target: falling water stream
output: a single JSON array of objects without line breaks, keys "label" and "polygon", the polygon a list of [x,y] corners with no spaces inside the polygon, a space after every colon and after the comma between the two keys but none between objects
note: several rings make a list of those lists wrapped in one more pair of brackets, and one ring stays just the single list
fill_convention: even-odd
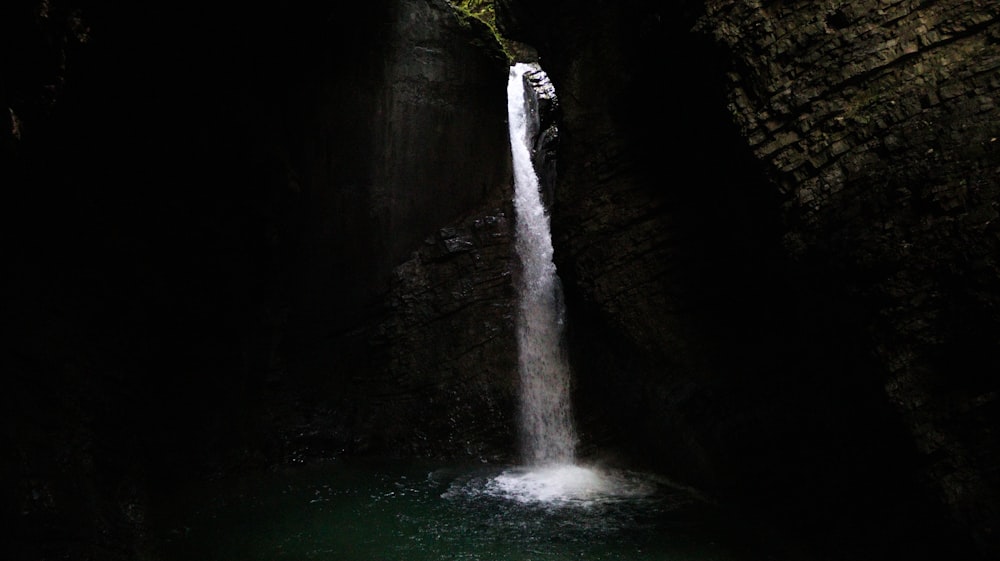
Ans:
[{"label": "falling water stream", "polygon": [[640,491],[633,487],[622,487],[613,475],[575,463],[576,434],[571,410],[570,369],[562,339],[564,315],[560,281],[554,263],[549,218],[541,196],[539,180],[532,162],[528,121],[539,117],[532,113],[525,81],[525,74],[543,72],[537,63],[517,63],[510,68],[507,90],[508,117],[514,184],[515,230],[516,250],[521,262],[517,326],[520,390],[520,421],[522,452],[526,465],[501,474],[492,482],[503,492],[518,499],[547,501],[585,498],[595,495],[614,496],[619,494],[632,495]]},{"label": "falling water stream", "polygon": [[541,198],[539,181],[533,166],[528,137],[528,120],[537,117],[532,115],[525,93],[524,73],[541,70],[535,66],[519,62],[511,67],[507,90],[509,130],[513,165],[516,250],[522,265],[518,288],[519,301],[517,325],[523,453],[527,462],[537,466],[573,465],[577,440],[570,405],[570,370],[562,343],[563,312],[560,281],[554,264],[549,218]]},{"label": "falling water stream", "polygon": [[562,311],[547,214],[542,203],[526,140],[525,71],[541,71],[537,65],[516,64],[509,70],[508,107],[515,182],[516,244],[522,263],[517,341],[520,353],[522,465],[444,465],[419,461],[377,463],[341,460],[245,475],[176,494],[155,516],[163,561],[263,561],[267,560],[382,561],[472,560],[493,561],[752,561],[777,558],[760,550],[757,542],[693,494],[651,474],[579,462],[575,452],[577,441],[570,404],[570,374],[562,344]]}]

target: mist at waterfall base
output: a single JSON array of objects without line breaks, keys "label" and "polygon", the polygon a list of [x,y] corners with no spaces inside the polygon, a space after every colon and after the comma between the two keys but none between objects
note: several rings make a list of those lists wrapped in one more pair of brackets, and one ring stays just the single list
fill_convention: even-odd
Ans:
[{"label": "mist at waterfall base", "polygon": [[570,374],[562,343],[562,311],[548,222],[526,141],[526,123],[531,111],[525,101],[524,72],[541,72],[537,65],[518,64],[510,68],[508,107],[515,182],[516,244],[520,259],[518,335],[523,466],[439,465],[422,461],[377,462],[342,460],[260,473],[198,489],[176,500],[173,512],[162,513],[163,558],[167,560],[305,560],[414,561],[433,560],[551,561],[566,560],[693,561],[744,561],[776,558],[760,551],[755,541],[690,492],[652,474],[580,463],[575,456],[577,440],[570,407]]}]

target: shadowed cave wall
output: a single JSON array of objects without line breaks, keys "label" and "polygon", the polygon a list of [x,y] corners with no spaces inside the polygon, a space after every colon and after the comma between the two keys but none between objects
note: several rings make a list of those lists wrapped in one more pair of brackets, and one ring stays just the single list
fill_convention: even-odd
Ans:
[{"label": "shadowed cave wall", "polygon": [[4,545],[10,559],[133,558],[152,548],[144,528],[173,490],[192,482],[271,465],[358,454],[494,457],[510,454],[514,340],[510,333],[509,155],[505,109],[506,59],[483,25],[460,18],[443,2],[368,2],[347,14],[305,5],[263,10],[185,2],[119,10],[100,2],[14,2],[3,7],[3,244],[9,289],[4,293],[4,368],[12,385],[3,394],[3,511],[16,537]]},{"label": "shadowed cave wall", "polygon": [[592,428],[632,456],[780,519],[824,544],[827,554],[890,559],[988,555],[996,549],[996,406],[997,292],[997,110],[997,8],[990,2],[680,2],[572,3],[568,2],[500,2],[510,33],[536,45],[564,101],[558,191],[553,213],[556,254],[573,317],[580,398],[597,417]]},{"label": "shadowed cave wall", "polygon": [[[18,530],[12,558],[129,558],[146,549],[145,520],[175,485],[267,465],[353,455],[434,456],[505,462],[513,458],[514,361],[510,189],[504,94],[506,63],[484,26],[457,17],[440,1],[382,1],[343,14],[321,8],[206,7],[184,3],[119,12],[99,2],[16,2],[4,6],[3,58],[4,255],[12,286],[5,298],[4,368],[14,380],[4,398],[3,504]],[[585,456],[659,470],[802,541],[801,559],[976,557],[995,551],[997,297],[996,254],[996,8],[988,2],[893,2],[889,8],[839,2],[550,2],[497,2],[500,30],[535,47],[559,94],[559,140],[552,216],[557,265],[565,285]]]}]

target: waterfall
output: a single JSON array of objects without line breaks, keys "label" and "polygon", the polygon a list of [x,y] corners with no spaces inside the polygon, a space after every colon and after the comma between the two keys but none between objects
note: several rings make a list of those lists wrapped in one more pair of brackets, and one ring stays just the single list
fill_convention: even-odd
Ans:
[{"label": "waterfall", "polygon": [[519,303],[517,321],[520,385],[520,426],[524,459],[531,465],[573,464],[577,439],[570,408],[570,371],[563,343],[563,308],[560,282],[552,258],[553,252],[548,215],[541,198],[539,181],[532,163],[528,135],[528,119],[534,118],[527,103],[524,79],[525,72],[541,70],[536,64],[517,63],[511,67],[507,89],[509,130],[513,164],[516,248],[522,267],[518,283]]},{"label": "waterfall", "polygon": [[570,369],[563,342],[564,313],[560,281],[554,264],[549,219],[541,196],[539,180],[532,163],[528,129],[535,126],[534,100],[525,89],[525,73],[543,71],[537,64],[517,63],[510,68],[507,90],[509,129],[514,178],[515,246],[521,265],[517,288],[518,292],[517,337],[519,356],[520,393],[520,428],[524,466],[507,469],[482,486],[464,487],[460,493],[472,496],[483,495],[500,497],[521,503],[541,503],[552,507],[590,505],[607,500],[640,499],[653,491],[643,478],[626,472],[576,464],[575,452],[577,440],[570,404]]}]

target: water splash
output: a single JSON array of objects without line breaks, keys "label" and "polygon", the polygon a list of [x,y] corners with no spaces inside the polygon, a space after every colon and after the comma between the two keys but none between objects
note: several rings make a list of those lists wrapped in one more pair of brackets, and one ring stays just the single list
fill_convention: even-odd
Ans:
[{"label": "water splash", "polygon": [[577,438],[570,408],[570,371],[563,344],[563,311],[560,282],[552,259],[553,253],[548,215],[541,199],[538,179],[532,164],[527,135],[528,119],[532,118],[525,94],[524,73],[541,71],[537,64],[517,63],[511,67],[507,89],[509,127],[515,185],[516,247],[522,266],[519,284],[519,306],[517,323],[521,393],[520,419],[522,438],[522,452],[528,465],[573,465]]}]

